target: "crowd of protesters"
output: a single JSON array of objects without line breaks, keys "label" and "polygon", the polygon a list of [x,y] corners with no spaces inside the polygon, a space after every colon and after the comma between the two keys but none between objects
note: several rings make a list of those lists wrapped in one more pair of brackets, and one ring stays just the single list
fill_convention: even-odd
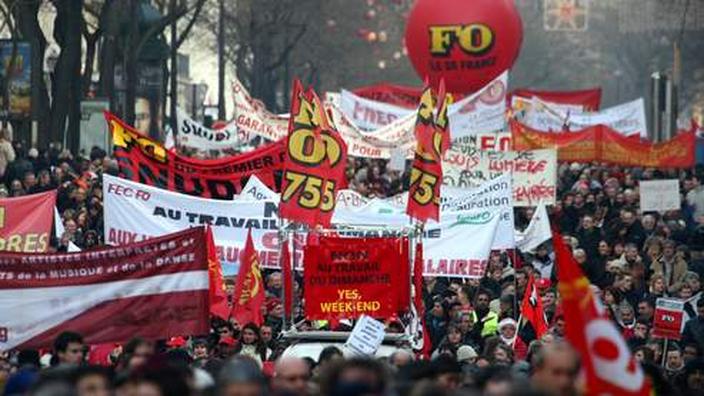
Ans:
[{"label": "crowd of protesters", "polygon": [[[62,332],[51,349],[14,351],[0,356],[0,394],[11,395],[231,395],[512,395],[576,395],[584,385],[579,377],[580,359],[565,340],[565,326],[557,284],[555,258],[549,241],[530,252],[493,252],[482,279],[424,278],[423,295],[426,328],[432,345],[429,359],[420,359],[407,343],[396,344],[394,353],[377,359],[343,358],[342,350],[332,345],[311,358],[288,356],[283,352],[291,342],[280,337],[283,328],[282,279],[280,272],[266,271],[265,323],[261,326],[213,318],[210,333],[154,340],[135,338],[122,345],[86,345],[81,334]],[[704,298],[701,299],[704,262],[704,168],[665,171],[590,164],[560,164],[557,206],[550,207],[551,221],[557,225],[608,312],[653,383],[657,394],[684,395],[704,394]],[[76,155],[55,147],[42,151],[8,139],[6,132],[0,133],[0,199],[58,189],[57,206],[66,231],[52,243],[52,249],[66,251],[70,242],[84,250],[103,245],[101,174],[116,174],[116,163],[100,148]],[[367,197],[386,197],[407,190],[407,178],[399,171],[386,170],[386,161],[351,158],[347,172],[350,187]],[[639,206],[638,181],[668,178],[680,179],[682,210],[660,213],[641,213]],[[685,324],[680,341],[665,341],[652,335],[655,302],[658,297],[678,298],[685,302]],[[536,281],[550,329],[542,338],[518,322],[520,305],[531,273]],[[352,324],[344,320],[334,329],[327,322],[305,321],[298,286],[295,325],[300,330],[349,330]],[[387,333],[402,333],[409,320],[404,314],[386,319]],[[532,215],[533,208],[516,209],[516,229],[525,229]],[[226,280],[231,292],[234,282]]]}]

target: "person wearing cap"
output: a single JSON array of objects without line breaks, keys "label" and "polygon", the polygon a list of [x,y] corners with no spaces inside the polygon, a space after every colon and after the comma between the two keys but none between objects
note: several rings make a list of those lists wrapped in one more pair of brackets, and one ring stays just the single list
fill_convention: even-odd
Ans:
[{"label": "person wearing cap", "polygon": [[464,368],[466,366],[475,364],[478,357],[478,355],[474,348],[468,345],[462,345],[457,349],[456,356],[457,362]]},{"label": "person wearing cap", "polygon": [[517,326],[517,322],[511,318],[505,318],[499,322],[498,326],[499,332],[499,338],[501,342],[514,349],[514,355],[516,360],[524,360],[528,351],[528,347],[518,335]]},{"label": "person wearing cap", "polygon": [[273,334],[278,335],[282,331],[283,323],[282,317],[284,313],[283,306],[281,299],[275,297],[267,298],[265,303],[267,312],[265,324],[273,330]]}]

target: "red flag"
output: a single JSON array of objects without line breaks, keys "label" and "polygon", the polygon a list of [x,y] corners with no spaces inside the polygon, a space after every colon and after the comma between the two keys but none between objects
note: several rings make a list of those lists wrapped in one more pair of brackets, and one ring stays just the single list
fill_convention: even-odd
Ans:
[{"label": "red flag", "polygon": [[521,317],[527,322],[531,323],[537,338],[539,339],[547,332],[548,328],[545,318],[542,301],[537,291],[534,280],[534,276],[531,274],[527,283],[521,307]]},{"label": "red flag", "polygon": [[282,178],[282,192],[279,213],[280,217],[306,224],[313,228],[319,225],[329,228],[334,208],[337,191],[346,184],[345,171],[347,163],[347,145],[329,121],[320,100],[313,90],[304,92],[300,82],[296,81],[293,88],[288,136],[285,141],[286,145]]},{"label": "red flag", "polygon": [[265,303],[265,292],[260,267],[259,258],[258,254],[254,248],[250,228],[246,242],[240,261],[240,267],[233,297],[232,316],[241,324],[252,322],[260,326],[264,320],[260,307]]},{"label": "red flag", "polygon": [[287,240],[282,241],[282,246],[280,256],[280,265],[282,270],[284,294],[283,295],[284,311],[286,318],[291,318],[293,311],[293,304],[294,286],[289,249]]},{"label": "red flag", "polygon": [[621,334],[607,316],[604,308],[590,289],[590,284],[559,234],[555,231],[553,239],[556,254],[557,270],[566,326],[566,338],[582,356],[582,361],[586,376],[586,395],[618,394],[619,395],[644,396],[650,394],[650,384],[628,347]]},{"label": "red flag", "polygon": [[453,104],[454,100],[452,95],[446,92],[444,79],[441,79],[439,89],[438,97],[441,101],[438,107],[438,112],[436,122],[436,128],[439,135],[439,139],[441,139],[440,146],[441,147],[440,154],[443,155],[451,147],[451,139],[448,114],[449,106]]},{"label": "red flag", "polygon": [[207,252],[209,279],[209,290],[210,314],[221,318],[227,320],[229,316],[229,309],[225,287],[223,281],[222,269],[218,257],[213,235],[212,229],[209,225],[206,230]]},{"label": "red flag", "polygon": [[433,113],[435,101],[431,88],[426,83],[417,112],[417,118],[414,132],[417,141],[413,165],[410,176],[409,197],[406,212],[409,216],[423,222],[429,219],[439,220],[440,190],[442,179],[442,173],[441,158],[443,146],[443,136],[441,130],[437,129]]}]

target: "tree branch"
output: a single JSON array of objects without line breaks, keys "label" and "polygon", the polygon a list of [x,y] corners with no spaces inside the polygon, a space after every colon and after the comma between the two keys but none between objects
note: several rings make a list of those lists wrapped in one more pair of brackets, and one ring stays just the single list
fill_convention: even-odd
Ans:
[{"label": "tree branch", "polygon": [[277,68],[283,64],[287,58],[290,53],[304,35],[307,29],[307,25],[299,25],[300,29],[292,41],[287,44],[284,48],[276,61],[264,67],[266,71],[270,71]]},{"label": "tree branch", "polygon": [[202,10],[204,4],[206,0],[199,0],[194,6],[194,13],[192,17],[189,21],[186,27],[180,35],[175,44],[175,46],[178,50],[183,43],[192,29],[194,25]]},{"label": "tree branch", "polygon": [[162,31],[169,25],[174,21],[182,17],[188,13],[189,9],[188,7],[180,7],[174,14],[168,14],[160,19],[160,20],[148,29],[142,36],[135,47],[133,51],[133,59],[136,59],[139,55],[149,39]]}]

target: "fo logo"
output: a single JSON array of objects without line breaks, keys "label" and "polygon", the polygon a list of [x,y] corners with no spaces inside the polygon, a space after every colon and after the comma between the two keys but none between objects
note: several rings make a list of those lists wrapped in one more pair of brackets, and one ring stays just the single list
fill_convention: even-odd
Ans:
[{"label": "fo logo", "polygon": [[487,25],[479,23],[465,25],[453,25],[429,26],[430,36],[430,51],[433,56],[447,56],[452,48],[456,43],[467,54],[475,56],[480,56],[488,52],[492,47],[494,43],[494,33]]}]

